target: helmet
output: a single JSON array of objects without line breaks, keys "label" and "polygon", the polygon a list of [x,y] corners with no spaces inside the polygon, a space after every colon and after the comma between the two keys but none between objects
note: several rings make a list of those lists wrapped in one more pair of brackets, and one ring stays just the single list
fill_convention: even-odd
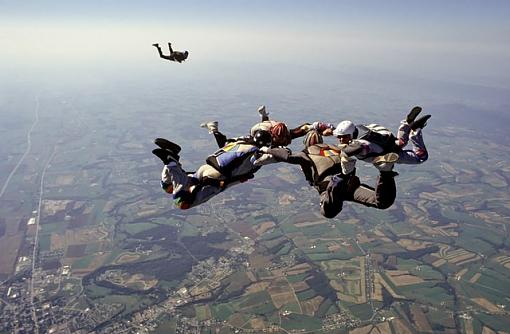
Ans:
[{"label": "helmet", "polygon": [[281,122],[278,123],[271,127],[271,132],[273,143],[276,146],[285,146],[290,144],[291,142],[291,136],[290,132],[285,124]]},{"label": "helmet", "polygon": [[272,140],[272,138],[271,133],[265,130],[257,130],[254,135],[253,137],[255,144],[259,147],[267,146],[271,146]]},{"label": "helmet", "polygon": [[323,143],[323,139],[322,137],[317,131],[313,130],[311,131],[309,131],[303,140],[303,143],[305,147],[309,147],[316,144],[321,144]]},{"label": "helmet", "polygon": [[349,135],[353,138],[355,138],[356,127],[354,123],[352,121],[346,120],[344,121],[343,121],[338,124],[333,132],[333,135],[339,137],[337,136],[342,136]]}]

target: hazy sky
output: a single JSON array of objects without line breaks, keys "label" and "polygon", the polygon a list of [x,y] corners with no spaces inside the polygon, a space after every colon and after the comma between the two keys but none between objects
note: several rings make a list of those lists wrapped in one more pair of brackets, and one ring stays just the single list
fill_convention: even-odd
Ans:
[{"label": "hazy sky", "polygon": [[373,67],[431,77],[475,80],[510,87],[510,1],[466,1],[449,0],[427,1],[399,0],[371,1],[279,0],[249,1],[85,1],[0,1],[0,41],[3,47],[0,57],[3,66],[50,68],[57,65],[84,66],[101,66],[111,64],[142,64],[155,55],[152,42],[164,43],[172,40],[176,49],[188,49],[191,53],[189,62],[206,63],[210,61],[227,60],[246,62],[305,64],[327,68],[355,66]]}]

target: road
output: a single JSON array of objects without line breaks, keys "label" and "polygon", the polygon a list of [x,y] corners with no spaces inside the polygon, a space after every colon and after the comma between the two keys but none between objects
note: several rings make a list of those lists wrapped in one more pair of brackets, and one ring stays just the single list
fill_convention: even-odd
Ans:
[{"label": "road", "polygon": [[56,147],[54,147],[53,151],[46,163],[42,172],[41,176],[39,194],[39,199],[35,229],[34,244],[32,254],[32,266],[30,286],[30,298],[32,317],[34,324],[35,333],[38,334],[39,332],[38,322],[34,300],[35,295],[34,290],[34,284],[36,273],[36,265],[39,233],[42,204],[43,197],[44,183],[46,172],[51,162],[55,155],[56,151]]},{"label": "road", "polygon": [[1,199],[5,192],[9,184],[11,179],[26,157],[29,153],[31,149],[31,134],[34,129],[37,125],[39,120],[39,98],[37,95],[36,99],[35,114],[35,119],[32,125],[27,134],[27,147],[24,153],[16,165],[7,178],[1,190],[0,191],[0,199]]}]

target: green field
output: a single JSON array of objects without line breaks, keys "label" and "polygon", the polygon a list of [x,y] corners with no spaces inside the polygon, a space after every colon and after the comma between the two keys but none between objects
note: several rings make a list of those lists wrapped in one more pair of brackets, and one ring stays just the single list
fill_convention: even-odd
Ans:
[{"label": "green field", "polygon": [[300,314],[292,313],[286,316],[282,316],[282,322],[281,327],[289,331],[292,330],[297,330],[297,331],[301,330],[310,331],[319,330],[322,325],[322,321],[317,318]]}]

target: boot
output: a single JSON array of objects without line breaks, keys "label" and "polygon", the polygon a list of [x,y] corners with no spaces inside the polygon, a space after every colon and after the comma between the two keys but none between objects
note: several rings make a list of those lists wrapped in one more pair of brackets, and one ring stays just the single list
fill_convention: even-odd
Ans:
[{"label": "boot", "polygon": [[373,159],[372,163],[377,166],[385,163],[392,163],[396,162],[399,158],[399,155],[396,153],[392,152],[384,155],[378,156]]},{"label": "boot", "polygon": [[205,128],[207,128],[210,134],[212,134],[216,132],[218,132],[218,121],[212,121],[210,122],[201,123],[200,126],[200,127]]},{"label": "boot", "polygon": [[151,45],[157,47],[159,48],[159,44],[158,43],[154,43],[154,44]]},{"label": "boot", "polygon": [[175,162],[177,165],[179,162],[179,158],[178,154],[175,153],[165,149],[157,148],[151,152],[159,158],[160,158],[164,165],[168,165],[171,162]]},{"label": "boot", "polygon": [[258,109],[258,113],[263,117],[269,117],[269,113],[266,112],[266,108],[265,105],[260,105]]},{"label": "boot", "polygon": [[406,120],[407,124],[411,124],[422,110],[422,108],[418,106],[416,106],[410,111],[406,118]]},{"label": "boot", "polygon": [[181,151],[181,147],[178,145],[166,139],[162,138],[157,138],[154,140],[154,144],[165,150],[168,150],[177,154]]},{"label": "boot", "polygon": [[410,124],[412,130],[423,129],[427,124],[428,119],[432,116],[430,115],[426,115],[414,121]]}]

